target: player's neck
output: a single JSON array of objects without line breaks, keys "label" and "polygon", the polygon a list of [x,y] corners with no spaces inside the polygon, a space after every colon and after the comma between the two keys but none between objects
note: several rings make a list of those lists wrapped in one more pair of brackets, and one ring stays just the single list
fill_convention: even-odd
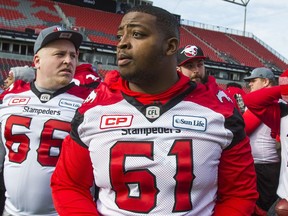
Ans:
[{"label": "player's neck", "polygon": [[36,82],[34,82],[36,89],[40,92],[54,93],[55,91],[48,89],[43,88],[39,86],[38,86]]}]

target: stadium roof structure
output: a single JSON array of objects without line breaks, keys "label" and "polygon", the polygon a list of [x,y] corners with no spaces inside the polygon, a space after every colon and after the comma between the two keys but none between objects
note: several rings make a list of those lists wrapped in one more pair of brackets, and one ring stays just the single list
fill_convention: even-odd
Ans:
[{"label": "stadium roof structure", "polygon": [[239,1],[235,0],[222,0],[225,1],[236,4],[243,6],[245,6],[245,8],[248,4],[250,0],[237,0]]},{"label": "stadium roof structure", "polygon": [[250,1],[251,0],[237,0],[239,1],[235,0],[222,0],[224,1],[235,4],[242,6],[246,7],[245,8],[244,17],[244,26],[243,31],[245,35],[246,27],[246,22],[247,10],[247,6]]}]

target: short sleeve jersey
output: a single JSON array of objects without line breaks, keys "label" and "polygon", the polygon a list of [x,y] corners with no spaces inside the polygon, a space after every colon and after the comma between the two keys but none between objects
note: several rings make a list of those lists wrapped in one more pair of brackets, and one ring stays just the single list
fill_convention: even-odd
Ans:
[{"label": "short sleeve jersey", "polygon": [[96,185],[101,188],[96,206],[101,215],[185,215],[212,215],[216,200],[218,167],[222,151],[231,147],[245,137],[243,125],[237,124],[240,114],[233,113],[234,107],[229,98],[223,91],[216,95],[198,88],[194,84],[164,104],[157,102],[156,97],[154,102],[144,104],[121,90],[114,91],[102,84],[90,94],[75,116],[71,136],[76,141],[89,149],[91,159],[94,171],[94,177]]},{"label": "short sleeve jersey", "polygon": [[281,116],[280,125],[280,129],[281,149],[281,159],[282,157],[281,164],[280,172],[279,185],[277,190],[277,194],[282,198],[288,198],[288,132],[287,134],[288,128],[288,124],[287,126],[288,118],[288,107],[287,103],[280,103]]},{"label": "short sleeve jersey", "polygon": [[73,83],[59,90],[53,94],[38,92],[33,83],[27,84],[19,80],[12,85],[9,89],[1,95],[0,115],[1,129],[1,138],[6,150],[4,165],[4,176],[6,191],[6,209],[9,214],[16,215],[57,215],[53,205],[50,186],[50,179],[60,153],[62,141],[69,133],[71,128],[70,123],[74,115],[76,110],[81,104],[89,92],[86,93]]}]

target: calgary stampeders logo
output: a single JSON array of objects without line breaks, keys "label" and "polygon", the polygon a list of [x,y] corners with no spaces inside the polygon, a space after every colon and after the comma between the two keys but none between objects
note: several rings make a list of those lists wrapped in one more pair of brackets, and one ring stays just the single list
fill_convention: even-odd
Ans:
[{"label": "calgary stampeders logo", "polygon": [[183,50],[181,53],[182,55],[184,52],[185,56],[186,56],[190,58],[191,57],[192,57],[196,56],[198,52],[198,48],[194,45],[187,45]]}]

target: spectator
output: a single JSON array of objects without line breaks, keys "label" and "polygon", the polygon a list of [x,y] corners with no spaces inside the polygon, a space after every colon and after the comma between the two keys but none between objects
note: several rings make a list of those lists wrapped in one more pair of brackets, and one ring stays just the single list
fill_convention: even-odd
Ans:
[{"label": "spectator", "polygon": [[[221,101],[215,97],[215,92],[208,91],[204,85],[193,82],[176,70],[179,39],[178,23],[174,15],[160,8],[142,5],[131,9],[123,17],[117,33],[119,40],[117,47],[118,66],[120,74],[116,71],[110,74],[107,83],[103,82],[89,96],[78,110],[72,122],[72,131],[65,139],[60,157],[51,179],[52,194],[56,209],[60,215],[182,215],[211,215],[250,216],[254,208],[257,197],[255,173],[249,140],[244,131],[244,123],[240,114],[234,111],[233,104],[225,100]],[[89,190],[94,180],[100,189],[98,201],[94,202]]]},{"label": "spectator", "polygon": [[81,64],[77,65],[75,73],[73,80],[74,81],[76,85],[94,89],[95,88],[98,86],[101,81],[101,77],[98,74],[96,69],[92,64],[88,63],[79,63]]},{"label": "spectator", "polygon": [[34,80],[35,78],[35,69],[26,65],[26,66],[11,67],[9,73],[8,72],[8,76],[4,81],[4,89],[6,89],[13,83],[17,80],[22,80],[26,82],[30,82]]},{"label": "spectator", "polygon": [[[248,109],[243,115],[245,122],[247,135],[250,137],[250,142],[252,150],[252,154],[254,159],[255,168],[257,176],[257,189],[259,194],[259,198],[256,203],[257,207],[255,210],[255,215],[267,215],[267,212],[272,204],[274,203],[277,198],[276,190],[278,186],[280,170],[280,158],[276,148],[277,142],[272,132],[270,128],[257,117]],[[243,79],[248,82],[248,84],[252,93],[260,89],[265,88],[270,88],[276,84],[274,73],[268,68],[255,68],[252,72],[250,76]]]},{"label": "spectator", "polygon": [[[54,216],[58,215],[54,207],[52,200],[50,184],[50,177],[55,168],[61,149],[62,141],[69,133],[71,128],[70,123],[77,109],[88,95],[89,91],[83,88],[76,86],[72,81],[75,71],[79,51],[78,50],[82,40],[82,36],[80,33],[63,29],[59,26],[52,26],[41,31],[36,40],[34,46],[34,55],[33,60],[36,70],[36,80],[28,84],[22,80],[15,81],[13,85],[0,95],[1,142],[0,147],[5,147],[4,174],[4,181],[6,189],[6,196],[4,216],[17,215],[23,215]],[[1,156],[0,161],[3,162],[3,156]]]},{"label": "spectator", "polygon": [[235,99],[239,108],[240,112],[243,114],[245,111],[245,105],[243,100],[243,96],[246,94],[242,87],[239,83],[234,82],[230,82],[226,84],[226,91],[229,95],[230,97]]}]

